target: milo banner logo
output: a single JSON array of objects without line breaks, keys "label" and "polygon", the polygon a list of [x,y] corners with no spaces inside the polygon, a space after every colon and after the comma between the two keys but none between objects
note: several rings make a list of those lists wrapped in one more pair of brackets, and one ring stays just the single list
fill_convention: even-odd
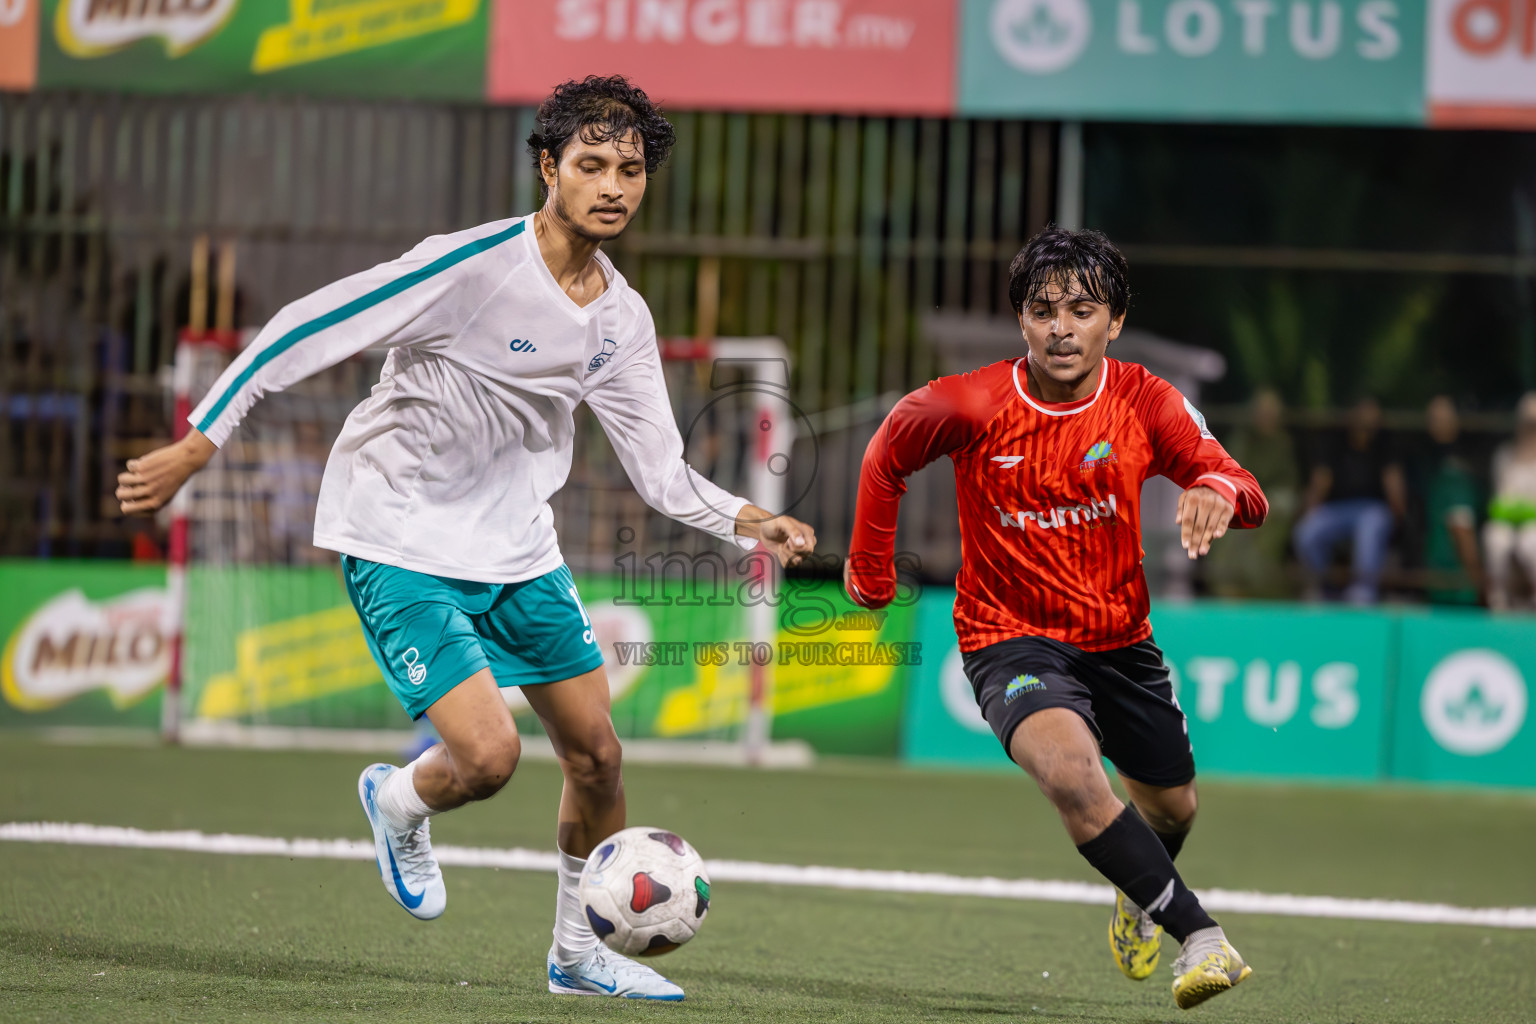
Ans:
[{"label": "milo banner logo", "polygon": [[169,652],[164,568],[105,563],[36,563],[0,562],[0,635],[4,645],[0,657],[0,726],[23,724],[155,725],[159,716],[159,695],[168,670]]},{"label": "milo banner logo", "polygon": [[214,34],[235,10],[238,0],[182,0],[176,3],[134,3],[124,0],[62,0],[56,11],[55,30],[59,45],[67,52],[78,57],[96,57],[122,48],[140,39],[157,38],[163,40],[168,55],[177,57]]},{"label": "milo banner logo", "polygon": [[286,89],[360,95],[407,95],[434,98],[478,99],[483,93],[486,12],[483,0],[39,0],[47,7],[39,47],[38,85],[42,87],[92,87],[164,92]]},{"label": "milo banner logo", "polygon": [[80,590],[71,590],[46,603],[13,634],[6,646],[0,680],[6,700],[14,706],[29,711],[49,709],[88,691],[103,688],[119,707],[138,701],[165,679],[168,663],[164,616],[167,597],[162,589],[146,588],[107,601],[91,601]]}]

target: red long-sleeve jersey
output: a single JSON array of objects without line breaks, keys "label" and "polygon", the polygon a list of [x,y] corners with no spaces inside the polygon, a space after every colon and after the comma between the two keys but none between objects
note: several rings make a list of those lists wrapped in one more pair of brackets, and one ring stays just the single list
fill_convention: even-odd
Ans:
[{"label": "red long-sleeve jersey", "polygon": [[1106,358],[1097,389],[1088,397],[1065,405],[1042,402],[1028,395],[1026,357],[939,379],[901,399],[876,433],[864,455],[850,556],[851,580],[860,603],[886,603],[894,594],[893,546],[904,477],[945,454],[954,461],[963,552],[954,615],[961,650],[972,651],[1011,637],[1042,635],[1088,650],[1106,650],[1136,643],[1150,636],[1148,591],[1143,571],[1138,504],[1144,480],[1160,473],[1184,488],[1207,485],[1235,504],[1234,526],[1257,527],[1269,509],[1258,483],[1216,442],[1198,411],[1171,385],[1139,365]]}]

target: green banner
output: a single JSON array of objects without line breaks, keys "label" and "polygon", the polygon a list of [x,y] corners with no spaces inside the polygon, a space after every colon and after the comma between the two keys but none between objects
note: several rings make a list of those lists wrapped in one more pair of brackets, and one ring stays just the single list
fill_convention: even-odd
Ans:
[{"label": "green banner", "polygon": [[1536,728],[1530,716],[1529,681],[1536,678],[1536,624],[1527,618],[1492,619],[1476,613],[1405,617],[1391,766],[1393,777],[1431,781],[1536,786]]},{"label": "green banner", "polygon": [[5,637],[0,673],[0,727],[101,725],[157,727],[170,649],[164,632],[165,568],[106,562],[42,562],[0,561],[0,636]]},{"label": "green banner", "polygon": [[1189,733],[1200,769],[1224,774],[1303,778],[1368,780],[1380,777],[1387,724],[1388,669],[1398,626],[1391,617],[1366,611],[1308,609],[1292,605],[1161,605],[1153,612],[1154,638],[1165,651],[1189,725]]},{"label": "green banner", "polygon": [[172,3],[131,0],[44,0],[39,39],[38,87],[148,92],[275,91],[333,95],[471,100],[483,99],[489,0],[182,0]]},{"label": "green banner", "polygon": [[[1156,640],[1166,653],[1200,771],[1228,775],[1363,781],[1387,778],[1536,787],[1536,729],[1529,724],[1527,680],[1536,675],[1536,630],[1528,620],[1495,618],[1476,611],[1382,611],[1288,605],[1282,604],[1159,604],[1152,616]],[[912,675],[903,728],[903,755],[916,763],[1012,767],[979,714],[962,668],[949,614],[951,594],[924,593],[919,621],[925,664]]]},{"label": "green banner", "polygon": [[[1224,774],[1303,778],[1370,779],[1380,776],[1386,727],[1387,668],[1396,628],[1392,619],[1371,613],[1321,612],[1280,605],[1199,605],[1161,605],[1153,614],[1155,637],[1168,659],[1200,770]],[[924,594],[921,624],[927,668],[914,679],[904,727],[905,753],[911,761],[1012,767],[976,707],[972,688],[964,673],[948,612],[953,598],[946,594]]]},{"label": "green banner", "polygon": [[[803,739],[823,753],[895,756],[909,644],[901,643],[913,633],[912,608],[869,614],[851,605],[835,584],[786,582],[772,611],[773,640],[752,640],[750,593],[726,588],[703,595],[662,580],[639,587],[634,576],[579,578],[583,599],[605,651],[616,727],[623,738],[733,738],[745,722],[754,669],[771,671],[775,739]],[[185,706],[190,719],[338,728],[403,728],[409,721],[381,680],[336,568],[195,568],[190,576]],[[537,731],[539,725],[515,691],[507,692],[521,727]]]},{"label": "green banner", "polygon": [[1241,120],[1316,123],[1424,123],[1425,0],[1235,0],[965,0],[962,18],[958,108],[962,115],[1167,120]]}]

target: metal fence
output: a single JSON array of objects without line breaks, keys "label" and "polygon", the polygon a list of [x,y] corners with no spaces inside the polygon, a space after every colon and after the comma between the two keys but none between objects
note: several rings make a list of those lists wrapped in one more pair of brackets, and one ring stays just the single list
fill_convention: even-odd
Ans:
[{"label": "metal fence", "polygon": [[[171,433],[165,374],[190,303],[192,240],[204,234],[236,251],[235,317],[239,325],[258,325],[289,300],[348,273],[401,253],[425,236],[533,210],[538,185],[522,141],[533,127],[530,109],[255,98],[184,99],[0,95],[0,545],[8,555],[120,555],[154,546],[154,526],[121,520],[109,495],[123,460],[162,443]],[[938,363],[921,327],[929,310],[992,312],[1005,308],[1004,271],[1021,240],[1053,214],[1058,143],[1054,126],[1027,123],[683,112],[672,116],[679,137],[671,162],[652,182],[635,224],[609,252],[647,300],[663,336],[772,335],[785,339],[793,355],[792,395],[818,433],[818,483],[798,510],[838,550],[849,529],[858,457],[888,403],[883,397],[929,379]],[[953,549],[953,514],[927,526],[926,502],[916,501],[907,531],[937,552]],[[573,562],[601,562],[603,541],[581,531],[564,539]],[[578,475],[562,507],[574,514],[591,477]],[[604,444],[589,422],[594,453],[578,452],[578,467],[599,461]],[[687,390],[690,374],[677,371],[673,385]]]}]

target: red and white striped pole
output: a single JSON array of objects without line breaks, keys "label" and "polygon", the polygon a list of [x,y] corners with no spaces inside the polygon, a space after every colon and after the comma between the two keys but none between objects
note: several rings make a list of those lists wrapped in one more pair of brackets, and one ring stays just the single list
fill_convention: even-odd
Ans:
[{"label": "red and white striped pole", "polygon": [[[191,255],[191,285],[187,327],[179,331],[172,371],[172,439],[179,442],[189,434],[199,347],[214,347],[233,353],[238,349],[238,334],[234,327],[235,305],[235,250],[233,242],[226,241],[219,248],[215,295],[214,328],[208,329],[208,290],[211,247],[207,234],[195,237]],[[191,505],[191,487],[185,483],[169,503],[166,622],[164,628],[169,655],[165,694],[162,702],[161,735],[166,743],[178,743],[181,734],[183,685],[185,677],[185,644]]]},{"label": "red and white striped pole", "polygon": [[[748,608],[748,630],[753,650],[750,660],[749,699],[743,739],[745,759],[749,764],[761,766],[771,740],[773,711],[772,701],[775,642],[777,636],[776,605],[767,600],[774,586],[773,556],[761,547],[752,555],[749,576],[752,583],[751,592],[763,597]],[[771,472],[771,461],[778,450],[775,443],[781,419],[774,408],[773,395],[757,390],[751,421],[758,433],[748,477],[748,494],[772,514],[781,509],[784,489],[782,476]],[[770,653],[765,662],[759,655],[765,645]]]},{"label": "red and white striped pole", "polygon": [[[169,506],[170,516],[167,573],[166,635],[168,639],[169,663],[162,706],[161,735],[165,743],[179,742],[181,718],[181,697],[184,672],[184,647],[187,567],[189,556],[189,525],[190,487],[184,486],[173,498]],[[186,436],[190,428],[189,419],[192,408],[191,391],[194,374],[196,336],[201,333],[186,329],[179,335],[173,368],[173,438],[178,442]]]}]

